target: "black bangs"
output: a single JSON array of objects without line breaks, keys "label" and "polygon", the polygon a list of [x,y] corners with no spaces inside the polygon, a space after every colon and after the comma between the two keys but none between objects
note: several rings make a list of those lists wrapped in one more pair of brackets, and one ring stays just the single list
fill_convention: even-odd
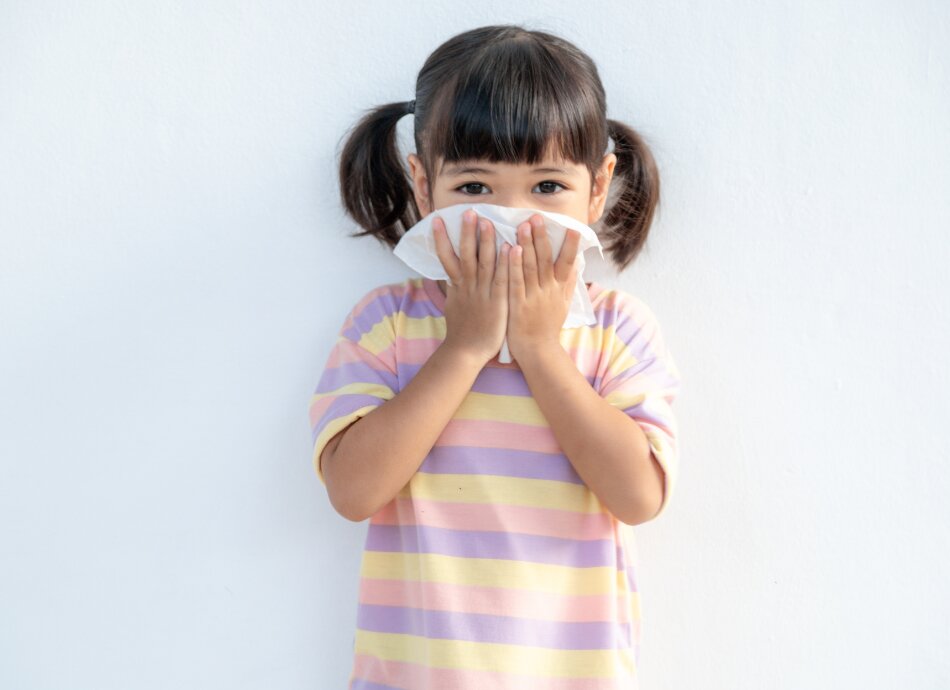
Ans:
[{"label": "black bangs", "polygon": [[431,110],[426,139],[427,169],[433,170],[438,158],[444,163],[480,159],[496,162],[534,164],[544,159],[550,146],[553,156],[591,167],[606,153],[608,139],[602,94],[592,91],[590,75],[579,70],[576,63],[559,59],[537,41],[528,39],[488,43],[472,54],[452,83],[444,84]]}]

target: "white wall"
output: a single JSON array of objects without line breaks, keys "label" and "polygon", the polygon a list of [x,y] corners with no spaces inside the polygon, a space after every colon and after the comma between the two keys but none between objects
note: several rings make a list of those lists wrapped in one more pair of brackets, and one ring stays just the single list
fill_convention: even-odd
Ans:
[{"label": "white wall", "polygon": [[544,3],[489,0],[479,3],[56,3],[0,3],[0,686],[7,688],[343,688],[348,677],[364,524],[349,523],[333,511],[311,465],[307,405],[344,314],[370,288],[411,274],[382,246],[345,237],[355,227],[340,210],[334,162],[342,135],[366,107],[412,97],[416,73],[431,50],[456,32],[487,23],[517,22],[560,33],[588,51],[601,68],[612,117],[627,120],[649,137],[663,173],[662,207],[644,255],[621,278],[601,277],[642,297],[656,312],[686,380],[679,401],[682,470],[674,506],[662,519],[636,527],[643,564],[643,690],[949,687],[948,401],[950,204],[950,7],[939,0],[906,2]]}]

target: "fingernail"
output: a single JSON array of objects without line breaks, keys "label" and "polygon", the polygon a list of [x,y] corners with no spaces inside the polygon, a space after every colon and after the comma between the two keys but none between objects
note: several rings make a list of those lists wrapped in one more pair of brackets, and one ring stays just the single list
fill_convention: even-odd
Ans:
[{"label": "fingernail", "polygon": [[471,221],[475,220],[476,214],[474,210],[473,209],[469,209],[464,212],[464,215],[466,220],[471,222]]}]

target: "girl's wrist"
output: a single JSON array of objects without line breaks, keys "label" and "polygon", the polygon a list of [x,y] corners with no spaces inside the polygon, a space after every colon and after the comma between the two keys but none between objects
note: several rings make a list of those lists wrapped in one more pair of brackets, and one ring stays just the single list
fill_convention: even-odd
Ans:
[{"label": "girl's wrist", "polygon": [[454,360],[461,367],[470,367],[479,372],[494,355],[487,356],[483,353],[476,350],[464,344],[446,339],[441,344],[438,349]]}]

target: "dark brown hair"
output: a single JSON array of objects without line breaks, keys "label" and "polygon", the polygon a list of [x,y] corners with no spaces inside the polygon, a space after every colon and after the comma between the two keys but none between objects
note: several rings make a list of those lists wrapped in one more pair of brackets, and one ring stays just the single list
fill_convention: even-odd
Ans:
[{"label": "dark brown hair", "polygon": [[398,151],[396,125],[402,116],[413,111],[415,147],[431,184],[437,160],[449,163],[481,158],[494,162],[533,164],[543,159],[550,145],[565,159],[588,167],[592,183],[611,139],[617,160],[610,191],[615,200],[608,203],[599,224],[605,253],[620,271],[636,258],[645,242],[659,199],[659,180],[656,162],[642,137],[628,125],[606,117],[606,97],[594,62],[571,43],[552,34],[515,25],[499,25],[476,28],[451,37],[429,56],[417,77],[415,99],[388,103],[369,110],[348,133],[340,158],[340,191],[344,208],[364,230],[351,236],[371,235],[391,247],[421,218],[411,187],[411,179]]}]

